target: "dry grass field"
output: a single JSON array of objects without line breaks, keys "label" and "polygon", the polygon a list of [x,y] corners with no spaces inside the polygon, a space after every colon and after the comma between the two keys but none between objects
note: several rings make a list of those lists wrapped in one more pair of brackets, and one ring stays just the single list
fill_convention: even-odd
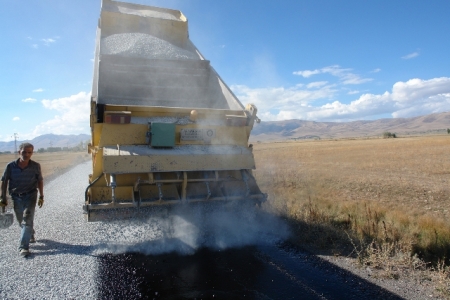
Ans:
[{"label": "dry grass field", "polygon": [[[90,156],[85,152],[55,152],[39,153],[35,152],[32,157],[32,160],[39,162],[41,166],[44,179],[44,183],[58,175],[72,167],[82,162],[89,160]],[[7,164],[8,163],[17,158],[14,154],[2,154],[0,157],[0,165],[1,173],[3,173]]]},{"label": "dry grass field", "polygon": [[[254,174],[261,189],[270,195],[263,207],[284,217],[293,225],[295,233],[294,240],[316,253],[336,255],[351,255],[357,258],[361,264],[384,270],[386,275],[394,278],[400,269],[408,270],[433,269],[443,292],[450,296],[449,262],[450,252],[450,135],[429,136],[387,139],[353,139],[302,141],[279,143],[258,143],[253,146],[257,167]],[[57,152],[53,153],[34,153],[33,159],[41,163],[44,179],[49,180],[74,166],[89,159],[89,154],[82,152]],[[0,166],[3,171],[6,164],[16,158],[14,154],[4,155],[0,156]]]},{"label": "dry grass field", "polygon": [[[294,230],[293,240],[314,253],[339,256],[354,256],[361,265],[380,270],[383,277],[399,278],[400,274],[419,272],[422,280],[432,280],[445,297],[450,298],[450,271],[449,267],[450,249],[450,136],[443,135],[387,139],[353,139],[302,141],[278,143],[258,143],[253,146],[257,169],[253,172],[261,189],[270,195],[263,207],[287,219]],[[76,165],[90,159],[89,154],[82,152],[57,152],[53,153],[35,153],[32,158],[41,163],[44,179],[49,180]],[[8,155],[2,154],[0,158],[0,166],[3,172],[5,165],[15,158],[14,154]]]},{"label": "dry grass field", "polygon": [[296,237],[300,243],[308,244],[317,249],[326,249],[337,255],[343,254],[346,243],[362,262],[373,265],[378,263],[377,258],[402,258],[402,262],[416,268],[427,261],[443,267],[442,263],[450,257],[450,135],[430,136],[388,139],[325,140],[279,143],[260,143],[253,145],[257,168],[254,174],[262,190],[270,195],[265,207],[284,216],[298,227]]}]

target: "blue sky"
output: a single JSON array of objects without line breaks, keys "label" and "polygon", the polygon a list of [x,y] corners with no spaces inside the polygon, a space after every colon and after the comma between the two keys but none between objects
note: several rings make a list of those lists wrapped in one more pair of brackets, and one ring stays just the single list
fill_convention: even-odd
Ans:
[{"label": "blue sky", "polygon": [[[129,2],[181,10],[188,19],[190,38],[244,104],[255,103],[259,110],[259,117],[264,121],[295,119],[322,121],[344,121],[408,117],[450,110],[450,19],[450,0],[416,1],[389,0],[367,1],[302,0],[294,1],[229,0],[225,1],[199,0],[134,0]],[[96,27],[100,11],[101,0],[37,0],[23,1],[1,0],[0,19],[2,23],[0,34],[2,40],[0,74],[1,121],[0,141],[11,141],[15,132],[20,140],[29,139],[46,133],[63,134],[89,134],[89,96],[91,91]]]}]

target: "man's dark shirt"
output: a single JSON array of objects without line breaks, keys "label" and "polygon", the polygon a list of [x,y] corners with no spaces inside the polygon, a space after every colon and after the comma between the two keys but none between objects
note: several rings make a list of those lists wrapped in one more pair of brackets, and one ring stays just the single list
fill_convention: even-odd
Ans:
[{"label": "man's dark shirt", "polygon": [[9,194],[19,194],[29,192],[37,189],[38,185],[38,181],[43,180],[40,164],[34,161],[30,160],[28,166],[23,169],[18,166],[19,159],[11,162],[7,165],[1,180],[5,182],[5,180],[9,180]]}]

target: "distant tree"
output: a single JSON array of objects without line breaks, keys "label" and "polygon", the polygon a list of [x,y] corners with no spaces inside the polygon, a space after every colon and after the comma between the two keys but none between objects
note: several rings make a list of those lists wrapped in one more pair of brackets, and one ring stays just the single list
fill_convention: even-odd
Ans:
[{"label": "distant tree", "polygon": [[48,147],[47,150],[49,152],[57,152],[62,151],[62,148],[60,147]]},{"label": "distant tree", "polygon": [[44,148],[40,148],[36,151],[39,153],[41,153],[45,152],[45,149]]},{"label": "distant tree", "polygon": [[384,132],[383,134],[383,138],[396,138],[396,134],[394,133],[388,132]]},{"label": "distant tree", "polygon": [[450,134],[450,128],[447,128],[447,133]]},{"label": "distant tree", "polygon": [[84,147],[84,145],[83,141],[80,141],[77,145],[71,148],[71,150],[76,152],[79,151],[83,151]]}]

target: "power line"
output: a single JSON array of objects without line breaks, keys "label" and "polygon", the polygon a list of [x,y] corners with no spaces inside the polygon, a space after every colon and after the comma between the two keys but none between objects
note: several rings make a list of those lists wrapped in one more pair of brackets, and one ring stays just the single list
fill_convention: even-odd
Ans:
[{"label": "power line", "polygon": [[14,154],[15,152],[15,158],[17,158],[18,153],[17,144],[18,134],[16,133],[14,133],[13,137],[14,135],[15,149]]}]

